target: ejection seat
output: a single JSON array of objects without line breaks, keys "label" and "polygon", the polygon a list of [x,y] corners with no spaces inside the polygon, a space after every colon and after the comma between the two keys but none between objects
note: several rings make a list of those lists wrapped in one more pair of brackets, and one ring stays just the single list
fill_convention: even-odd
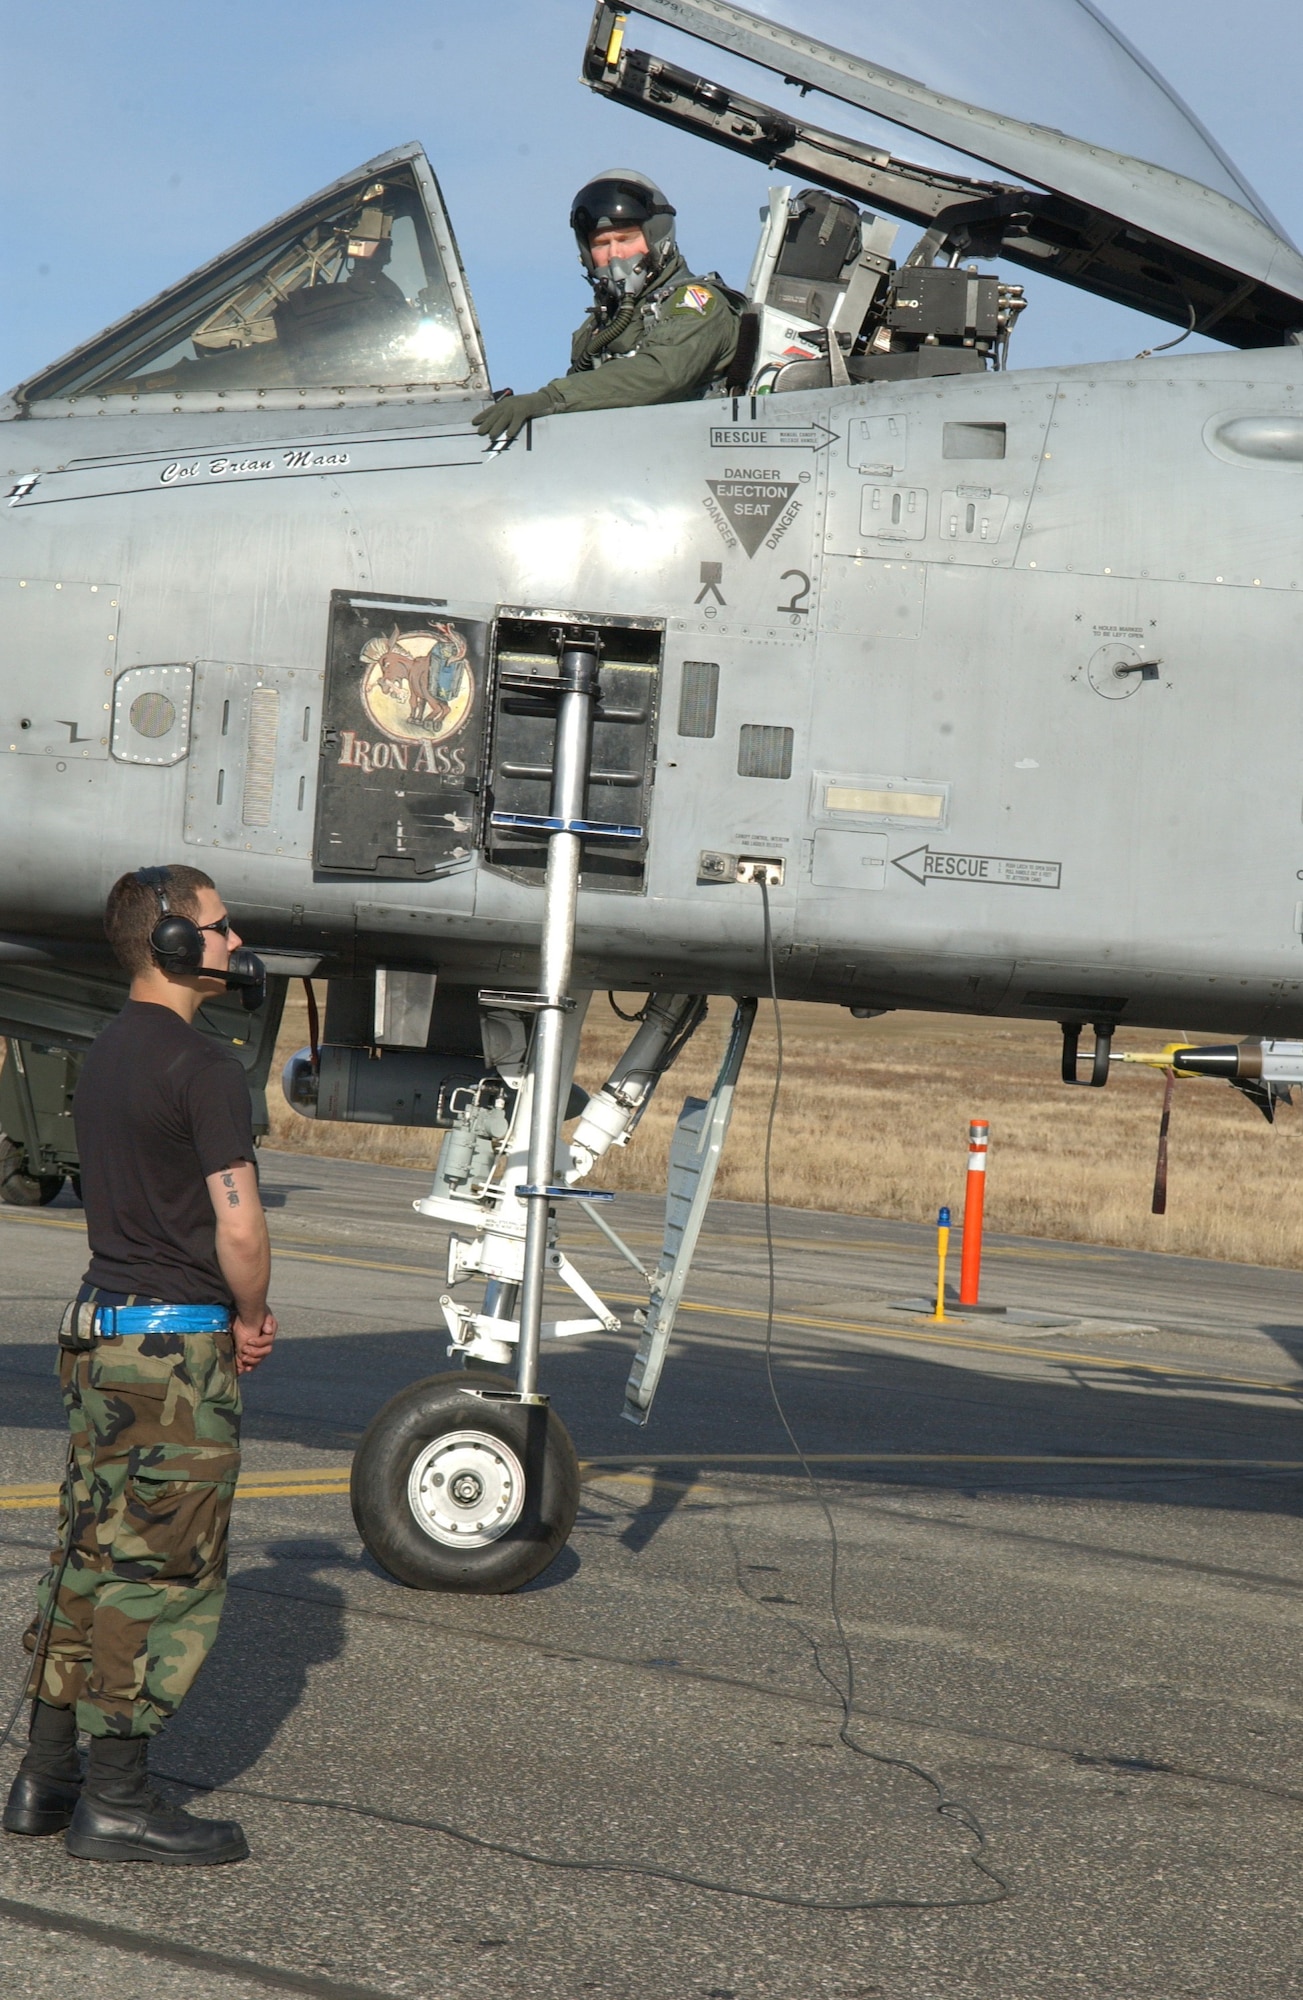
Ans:
[{"label": "ejection seat", "polygon": [[1012,327],[1024,304],[1022,288],[959,263],[959,251],[948,249],[949,263],[933,265],[945,242],[944,231],[928,230],[900,268],[890,256],[899,225],[860,209],[850,199],[811,187],[792,197],[789,187],[773,188],[747,286],[747,303],[731,385],[759,394],[830,388],[855,383],[974,373],[1003,364]]}]

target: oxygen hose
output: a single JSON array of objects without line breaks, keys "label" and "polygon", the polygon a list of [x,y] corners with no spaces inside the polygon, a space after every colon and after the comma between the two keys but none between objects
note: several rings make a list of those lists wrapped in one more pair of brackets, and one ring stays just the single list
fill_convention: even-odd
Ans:
[{"label": "oxygen hose", "polygon": [[604,351],[627,330],[637,312],[638,300],[626,299],[609,322],[604,326],[597,328],[587,343],[587,356]]}]

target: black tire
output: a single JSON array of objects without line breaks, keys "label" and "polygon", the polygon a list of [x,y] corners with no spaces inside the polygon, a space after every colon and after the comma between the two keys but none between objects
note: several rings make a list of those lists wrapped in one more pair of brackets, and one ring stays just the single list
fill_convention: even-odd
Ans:
[{"label": "black tire", "polygon": [[[548,1567],[568,1540],[577,1513],[580,1489],[578,1461],[566,1427],[548,1405],[512,1401],[500,1376],[462,1371],[426,1379],[402,1390],[374,1417],[353,1460],[350,1496],[355,1525],[370,1554],[392,1577],[411,1588],[477,1594],[505,1594],[521,1588]],[[480,1511],[461,1515],[452,1498],[455,1477],[464,1480]],[[457,1524],[450,1528],[434,1512],[417,1513],[412,1496],[412,1481],[433,1507],[442,1506]],[[479,1526],[496,1497],[511,1525]],[[478,1464],[490,1474],[488,1496],[473,1494]],[[455,1544],[465,1519],[465,1534],[492,1534],[481,1545]],[[438,1468],[444,1453],[453,1472],[445,1484]],[[443,1497],[431,1496],[431,1487],[443,1487]]]},{"label": "black tire", "polygon": [[26,1157],[21,1147],[11,1139],[0,1140],[0,1202],[11,1206],[28,1207],[48,1205],[56,1199],[63,1186],[63,1174],[34,1175],[27,1171]]}]

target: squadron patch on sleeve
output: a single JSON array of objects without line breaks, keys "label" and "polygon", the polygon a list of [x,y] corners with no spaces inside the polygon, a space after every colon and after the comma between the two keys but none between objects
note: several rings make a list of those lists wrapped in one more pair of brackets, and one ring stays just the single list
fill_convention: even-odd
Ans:
[{"label": "squadron patch on sleeve", "polygon": [[696,285],[686,285],[674,301],[674,309],[694,311],[704,315],[709,312],[714,303],[714,296],[709,288]]}]

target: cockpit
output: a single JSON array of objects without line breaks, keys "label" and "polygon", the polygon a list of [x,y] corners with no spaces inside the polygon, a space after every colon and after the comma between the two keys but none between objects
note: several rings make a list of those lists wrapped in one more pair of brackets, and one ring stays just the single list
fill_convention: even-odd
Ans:
[{"label": "cockpit", "polygon": [[37,379],[28,393],[43,401],[123,399],[147,407],[258,401],[267,406],[395,389],[469,392],[487,385],[478,332],[434,181],[420,148],[408,147],[385,157],[249,239]]},{"label": "cockpit", "polygon": [[412,188],[377,180],[341,210],[312,223],[238,279],[218,302],[178,335],[171,327],[94,384],[104,393],[140,393],[384,381],[437,381],[464,372],[461,345],[446,285]]}]

